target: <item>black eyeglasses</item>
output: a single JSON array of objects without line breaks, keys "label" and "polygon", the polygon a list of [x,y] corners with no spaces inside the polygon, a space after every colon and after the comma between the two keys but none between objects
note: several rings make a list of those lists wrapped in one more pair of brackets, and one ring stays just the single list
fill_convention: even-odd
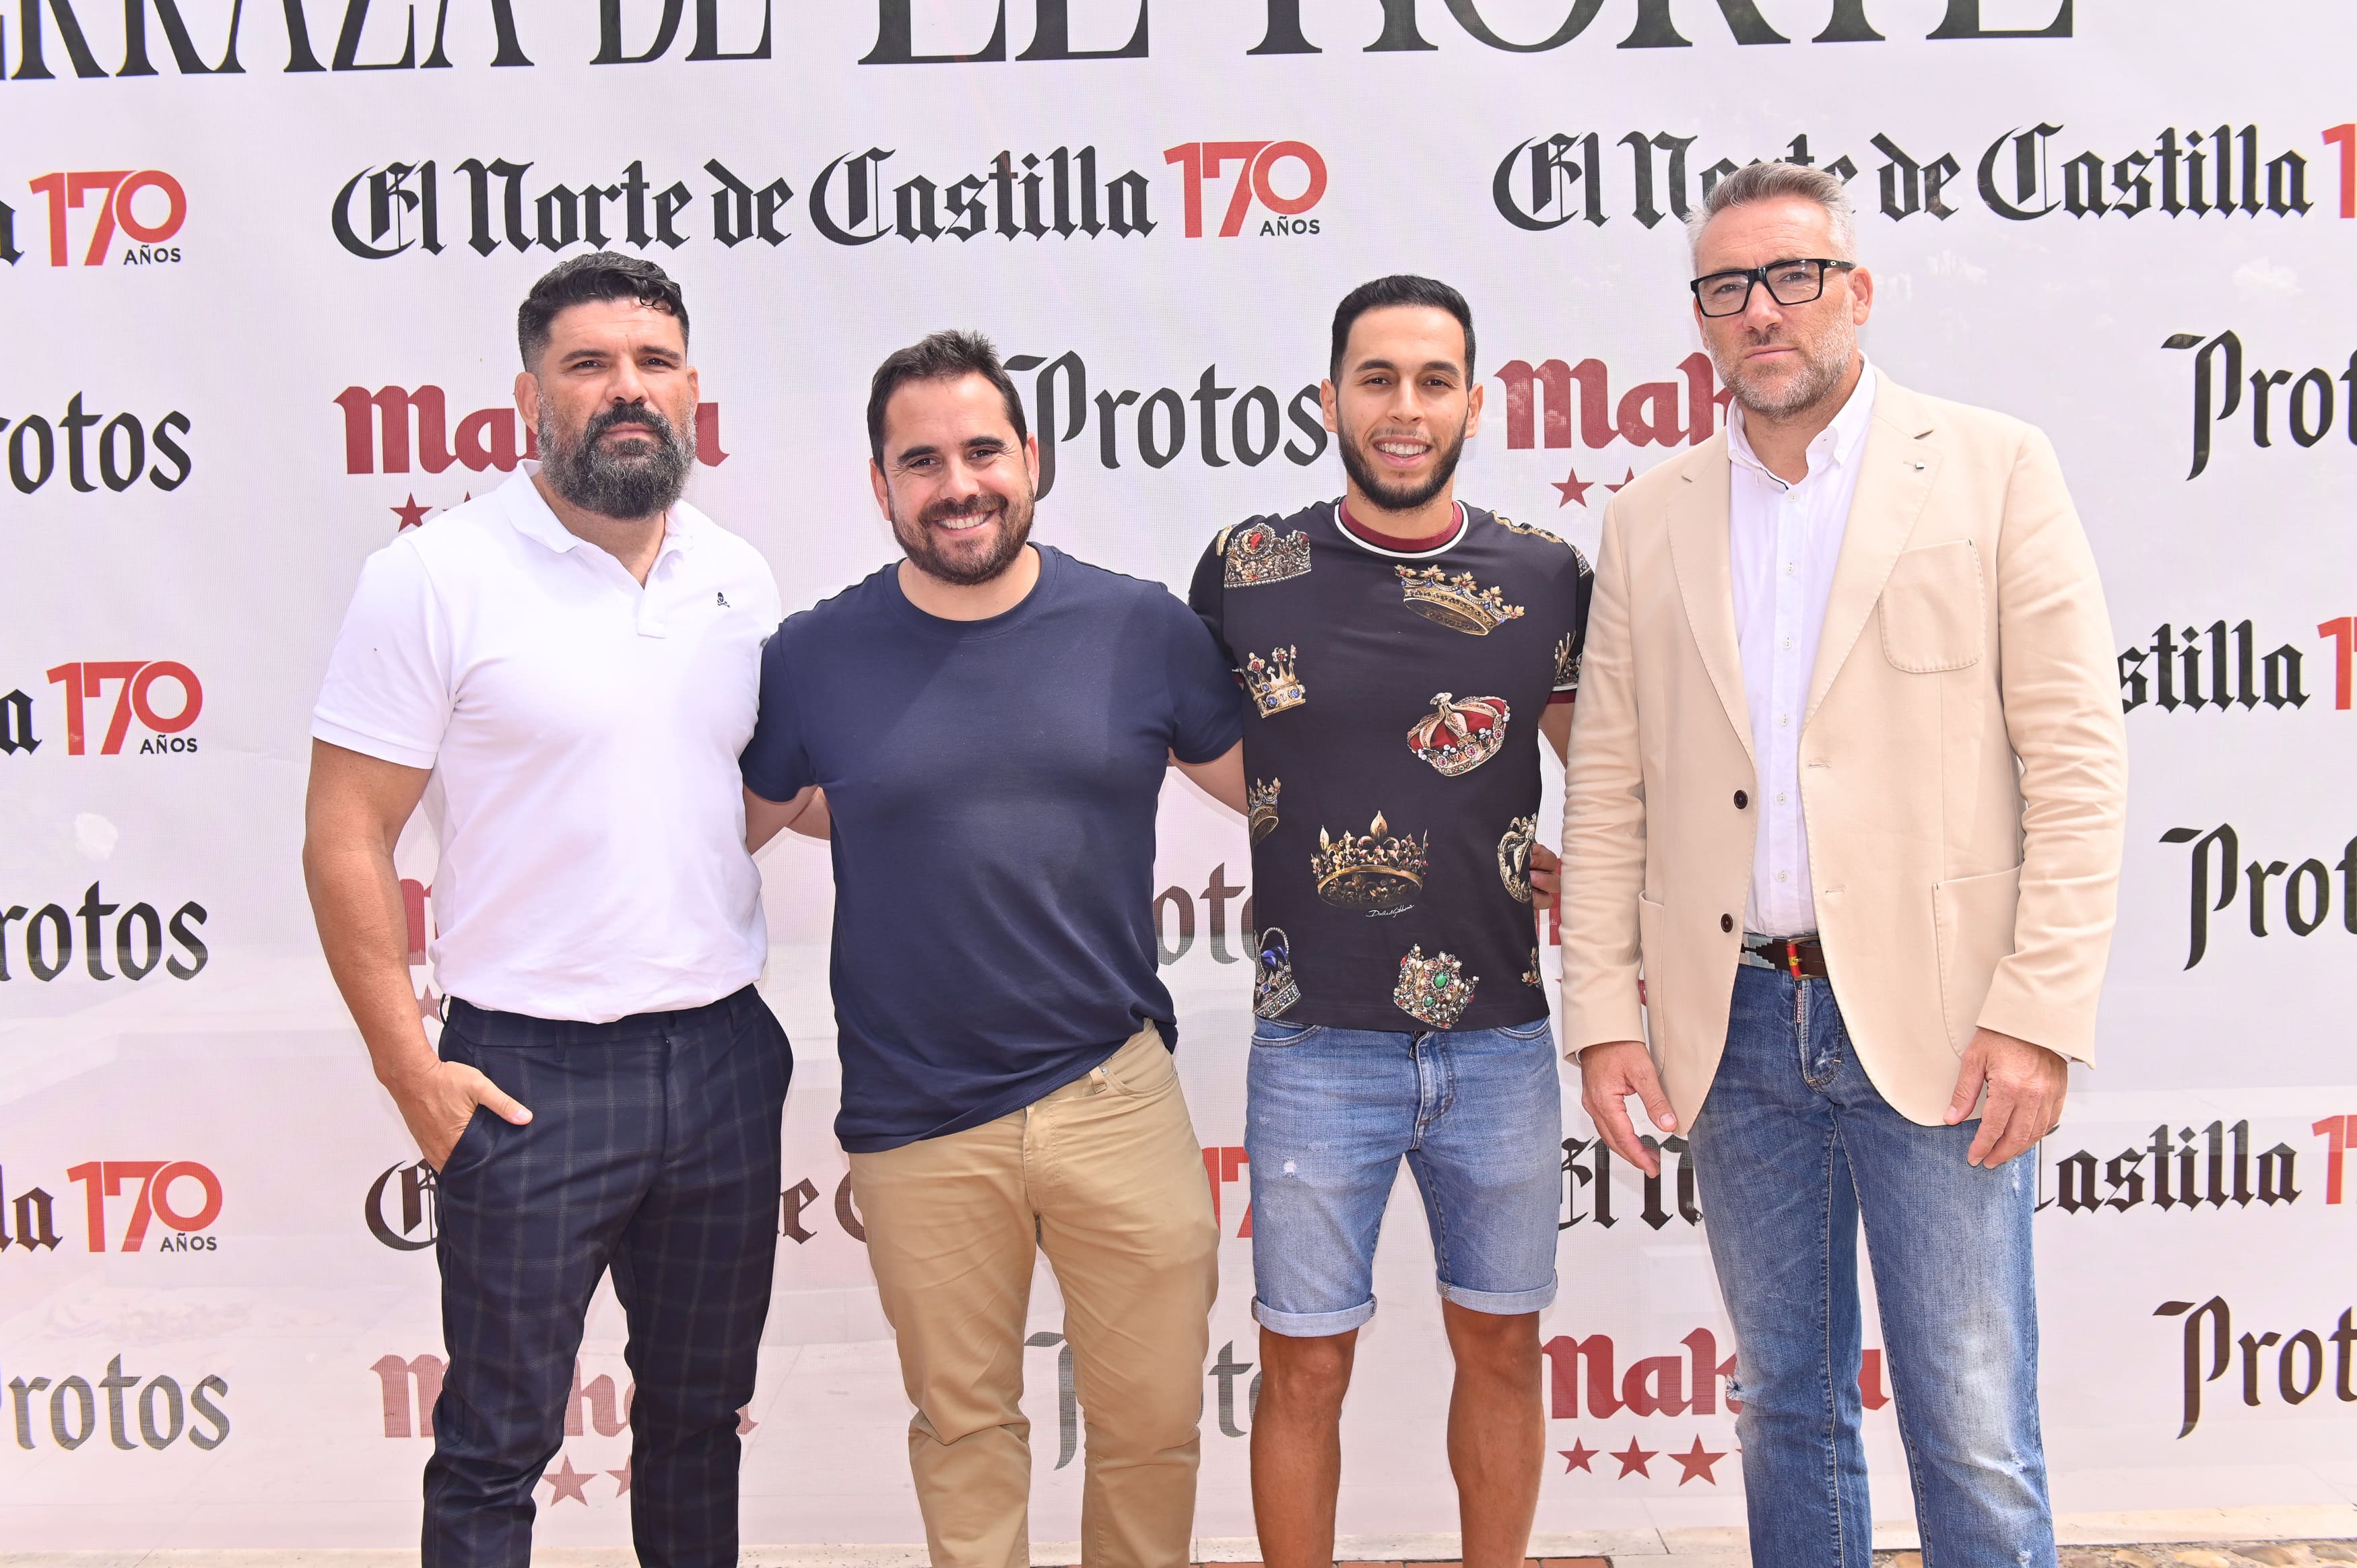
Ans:
[{"label": "black eyeglasses", "polygon": [[1856,262],[1813,258],[1781,260],[1756,268],[1721,272],[1693,280],[1690,285],[1702,314],[1708,318],[1740,316],[1748,307],[1753,287],[1764,285],[1779,305],[1798,306],[1821,298],[1827,272],[1855,270]]}]

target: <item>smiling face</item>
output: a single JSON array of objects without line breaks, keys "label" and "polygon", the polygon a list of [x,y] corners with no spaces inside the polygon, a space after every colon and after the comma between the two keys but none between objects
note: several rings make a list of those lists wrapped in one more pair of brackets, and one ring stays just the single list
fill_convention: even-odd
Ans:
[{"label": "smiling face", "polygon": [[1354,486],[1374,506],[1392,511],[1412,511],[1432,501],[1449,485],[1467,438],[1478,430],[1482,389],[1469,382],[1464,328],[1450,312],[1435,306],[1398,306],[1370,309],[1351,325],[1338,379],[1320,388],[1327,428],[1336,433],[1341,459]]},{"label": "smiling face", "polygon": [[[1778,419],[1802,414],[1839,389],[1856,356],[1857,330],[1869,317],[1873,294],[1872,274],[1862,269],[1826,272],[1820,298],[1796,306],[1779,305],[1766,286],[1754,286],[1745,310],[1732,317],[1706,317],[1695,307],[1695,318],[1718,375],[1747,411]],[[1812,258],[1847,259],[1826,209],[1806,199],[1790,197],[1731,206],[1709,220],[1695,248],[1695,276],[1756,267],[1780,261]]]},{"label": "smiling face", "polygon": [[630,298],[572,305],[554,317],[538,370],[518,377],[518,408],[537,431],[544,478],[564,499],[597,515],[630,521],[662,514],[680,498],[694,463],[698,379],[687,363],[684,336],[676,317]]},{"label": "smiling face", "polygon": [[985,375],[971,374],[954,379],[907,381],[893,392],[884,412],[882,464],[870,464],[875,493],[909,559],[920,571],[942,583],[971,587],[997,578],[1021,555],[1033,519],[1038,462],[1036,438],[1017,437],[1001,393]]}]

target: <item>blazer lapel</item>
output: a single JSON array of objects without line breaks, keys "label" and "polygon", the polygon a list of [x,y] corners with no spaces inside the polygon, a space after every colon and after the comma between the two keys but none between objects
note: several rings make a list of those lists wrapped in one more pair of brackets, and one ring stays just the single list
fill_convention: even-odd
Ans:
[{"label": "blazer lapel", "polygon": [[1923,402],[1880,375],[1872,425],[1861,448],[1860,472],[1835,567],[1803,725],[1812,719],[1863,632],[1897,558],[1910,538],[1941,467],[1943,454],[1929,441],[1936,424]]},{"label": "blazer lapel", "polygon": [[1752,746],[1732,600],[1729,521],[1728,463],[1723,433],[1686,465],[1672,497],[1669,535],[1674,570],[1696,647],[1730,723],[1749,757]]}]

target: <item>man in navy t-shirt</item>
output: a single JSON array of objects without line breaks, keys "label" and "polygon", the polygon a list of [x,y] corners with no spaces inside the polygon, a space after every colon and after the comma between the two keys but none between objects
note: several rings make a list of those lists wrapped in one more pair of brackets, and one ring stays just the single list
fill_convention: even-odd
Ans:
[{"label": "man in navy t-shirt", "polygon": [[1090,1564],[1161,1568],[1188,1562],[1199,1447],[1200,1379],[1217,1276],[1217,1230],[1197,1142],[1170,1055],[1178,1036],[1150,922],[1156,813],[1168,765],[1242,810],[1241,710],[1226,663],[1204,625],[1167,589],[1028,543],[1039,456],[1013,386],[986,339],[942,332],[889,357],[874,377],[868,411],[874,490],[907,557],[781,625],[763,651],[759,725],[741,761],[753,838],[829,817],[837,896],[832,972],[842,1070],[841,1136],[914,1414],[909,1445],[935,1568],[999,1568],[1028,1563],[1028,1427],[1018,1402],[1034,1249],[1044,1249],[1060,1285],[1087,1432],[1082,1548]]}]

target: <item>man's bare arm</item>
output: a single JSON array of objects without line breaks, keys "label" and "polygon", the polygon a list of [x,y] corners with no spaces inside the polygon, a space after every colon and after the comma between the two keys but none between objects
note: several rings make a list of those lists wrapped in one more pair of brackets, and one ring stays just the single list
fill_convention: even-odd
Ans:
[{"label": "man's bare arm", "polygon": [[1574,704],[1570,700],[1559,703],[1551,702],[1542,712],[1539,723],[1542,733],[1555,750],[1559,762],[1566,762]]},{"label": "man's bare arm", "polygon": [[757,853],[781,831],[791,831],[806,837],[823,841],[831,838],[831,818],[823,789],[807,786],[785,802],[771,801],[748,789],[744,791],[748,851]]},{"label": "man's bare arm", "polygon": [[1240,740],[1221,757],[1204,763],[1188,763],[1172,756],[1169,762],[1213,799],[1241,815],[1247,811],[1242,744]]},{"label": "man's bare arm", "polygon": [[376,1076],[392,1095],[427,1163],[437,1168],[446,1162],[478,1103],[518,1124],[530,1120],[530,1112],[475,1069],[440,1060],[426,1039],[408,970],[406,924],[393,858],[393,848],[431,774],[315,740],[306,815],[303,870],[329,970],[369,1051]]}]

